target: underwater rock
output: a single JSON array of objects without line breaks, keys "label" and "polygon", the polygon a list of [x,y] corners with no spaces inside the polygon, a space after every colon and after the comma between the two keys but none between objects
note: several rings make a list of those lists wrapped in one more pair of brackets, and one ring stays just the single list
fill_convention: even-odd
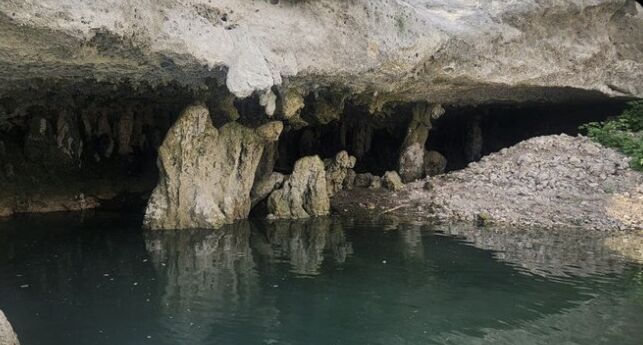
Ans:
[{"label": "underwater rock", "polygon": [[320,216],[329,214],[330,210],[330,201],[328,195],[326,183],[326,174],[322,160],[317,156],[310,156],[299,159],[295,164],[293,172],[286,180],[282,188],[271,193],[267,201],[267,211],[275,218],[286,218],[290,219],[307,218],[313,216]]},{"label": "underwater rock", "polygon": [[276,141],[282,130],[282,122],[272,122],[255,129],[248,128],[234,122],[226,124],[218,130],[213,126],[207,109],[202,105],[194,105],[186,108],[168,133],[159,150],[158,166],[160,175],[158,183],[148,203],[143,226],[154,229],[217,228],[224,224],[247,217],[251,206],[250,193],[255,177],[256,170],[266,143]]}]

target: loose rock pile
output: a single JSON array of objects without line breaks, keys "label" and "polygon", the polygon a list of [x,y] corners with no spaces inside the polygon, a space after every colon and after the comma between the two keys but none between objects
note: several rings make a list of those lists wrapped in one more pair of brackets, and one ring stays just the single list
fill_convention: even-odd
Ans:
[{"label": "loose rock pile", "polygon": [[[643,181],[643,174],[629,169],[628,158],[611,149],[603,147],[587,138],[556,135],[533,138],[483,158],[479,162],[470,164],[466,169],[435,177],[414,183],[405,202],[424,204],[430,203],[436,217],[445,220],[460,220],[473,221],[482,219],[486,222],[545,227],[549,228],[575,226],[605,230],[614,230],[630,228],[643,228]],[[427,183],[433,188],[424,188]]]}]

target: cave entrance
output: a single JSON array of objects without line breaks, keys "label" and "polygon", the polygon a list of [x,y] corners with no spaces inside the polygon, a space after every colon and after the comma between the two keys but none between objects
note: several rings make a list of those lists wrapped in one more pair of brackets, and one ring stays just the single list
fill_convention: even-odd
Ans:
[{"label": "cave entrance", "polygon": [[476,161],[485,156],[516,144],[527,139],[543,135],[566,134],[574,136],[579,134],[579,126],[586,123],[596,121],[603,121],[610,117],[619,115],[625,107],[627,103],[620,101],[608,102],[587,103],[579,104],[560,104],[490,105],[474,107],[445,107],[445,115],[433,122],[433,126],[426,144],[427,150],[434,150],[443,154],[447,159],[447,171],[463,169],[471,162]]},{"label": "cave entrance", "polygon": [[[445,106],[444,115],[431,121],[431,127],[425,146],[426,151],[437,151],[445,157],[447,162],[446,172],[461,169],[487,155],[537,136],[559,134],[578,135],[580,125],[595,121],[601,121],[620,114],[627,102],[621,101],[553,104],[493,104],[481,106]],[[384,114],[371,114],[363,107],[349,103],[339,119],[326,124],[313,124],[299,129],[291,128],[285,131],[279,139],[275,171],[286,174],[290,173],[296,160],[304,156],[318,155],[323,159],[332,159],[340,150],[346,150],[349,154],[357,157],[356,173],[370,173],[380,176],[385,172],[398,169],[400,150],[406,136],[414,104],[395,105]]]}]

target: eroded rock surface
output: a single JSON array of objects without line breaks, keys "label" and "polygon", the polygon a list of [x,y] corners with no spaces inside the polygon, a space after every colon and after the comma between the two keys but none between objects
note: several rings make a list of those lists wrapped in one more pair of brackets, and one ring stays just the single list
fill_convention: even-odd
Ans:
[{"label": "eroded rock surface", "polygon": [[334,0],[294,1],[171,0],[138,2],[115,0],[85,2],[58,0],[4,0],[0,5],[0,90],[28,85],[33,79],[80,80],[88,77],[117,83],[122,80],[158,84],[170,80],[196,86],[213,77],[224,78],[228,89],[240,98],[286,84],[312,90],[318,86],[341,85],[354,93],[376,95],[377,102],[386,97],[448,103],[571,99],[602,94],[613,96],[643,96],[643,12],[635,0],[565,0],[541,2],[506,0],[490,1],[397,0],[375,1],[338,1]]},{"label": "eroded rock surface", "polygon": [[13,330],[11,325],[7,319],[2,311],[0,309],[0,345],[20,345],[17,337]]},{"label": "eroded rock surface", "polygon": [[[356,162],[356,158],[350,155],[345,151],[340,151],[335,157],[333,161],[328,165],[326,169],[327,191],[331,197],[340,190],[344,188],[346,180],[349,176],[349,170],[355,166]],[[350,180],[347,185],[351,185]]]},{"label": "eroded rock surface", "polygon": [[398,191],[404,188],[404,184],[402,182],[400,177],[397,172],[393,171],[387,171],[382,177],[381,182],[382,180],[382,185],[389,190],[394,191]]},{"label": "eroded rock surface", "polygon": [[407,183],[424,177],[425,163],[425,145],[432,127],[431,120],[439,118],[444,113],[444,109],[439,105],[435,105],[417,104],[413,110],[412,114],[412,118],[408,126],[407,133],[401,148],[398,170],[401,178],[403,182]]},{"label": "eroded rock surface", "polygon": [[283,125],[279,122],[272,122],[253,130],[233,122],[229,123],[218,129],[213,126],[207,108],[201,105],[187,107],[170,130],[159,150],[158,166],[160,171],[159,182],[148,203],[144,223],[146,227],[154,229],[215,228],[248,216],[251,204],[250,195],[257,167],[266,143],[277,140]]},{"label": "eroded rock surface", "polygon": [[268,212],[275,218],[282,218],[295,219],[326,215],[330,213],[330,201],[328,196],[326,180],[326,174],[323,162],[318,156],[308,156],[300,159],[296,162],[292,174],[288,176],[282,188],[275,191],[268,197],[267,204]]}]

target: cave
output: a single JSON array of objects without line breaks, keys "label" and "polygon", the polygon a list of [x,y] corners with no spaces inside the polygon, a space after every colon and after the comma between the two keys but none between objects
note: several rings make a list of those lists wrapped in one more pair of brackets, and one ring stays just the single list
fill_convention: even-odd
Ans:
[{"label": "cave", "polygon": [[[158,179],[157,152],[168,130],[186,106],[200,100],[207,105],[216,128],[234,120],[248,127],[256,127],[268,120],[258,94],[244,99],[236,98],[214,80],[207,89],[196,90],[175,84],[153,87],[148,85],[112,84],[92,82],[54,87],[41,86],[6,94],[0,100],[0,182],[2,186],[4,216],[13,213],[75,210],[96,207],[141,212]],[[267,163],[262,161],[258,174],[265,170],[291,174],[296,161],[303,156],[317,155],[328,161],[343,149],[358,159],[353,171],[381,176],[386,172],[398,169],[400,151],[417,103],[391,102],[374,114],[358,97],[342,99],[342,105],[329,112],[330,116],[320,116],[320,99],[332,99],[336,93],[329,92],[321,95],[308,95],[297,118],[285,122],[285,127]],[[484,156],[535,136],[564,133],[574,135],[579,133],[579,125],[594,121],[601,121],[618,114],[624,107],[624,101],[595,100],[581,103],[490,104],[474,106],[444,104],[444,115],[432,121],[424,149],[441,153],[447,160],[446,172],[461,169]]]}]

